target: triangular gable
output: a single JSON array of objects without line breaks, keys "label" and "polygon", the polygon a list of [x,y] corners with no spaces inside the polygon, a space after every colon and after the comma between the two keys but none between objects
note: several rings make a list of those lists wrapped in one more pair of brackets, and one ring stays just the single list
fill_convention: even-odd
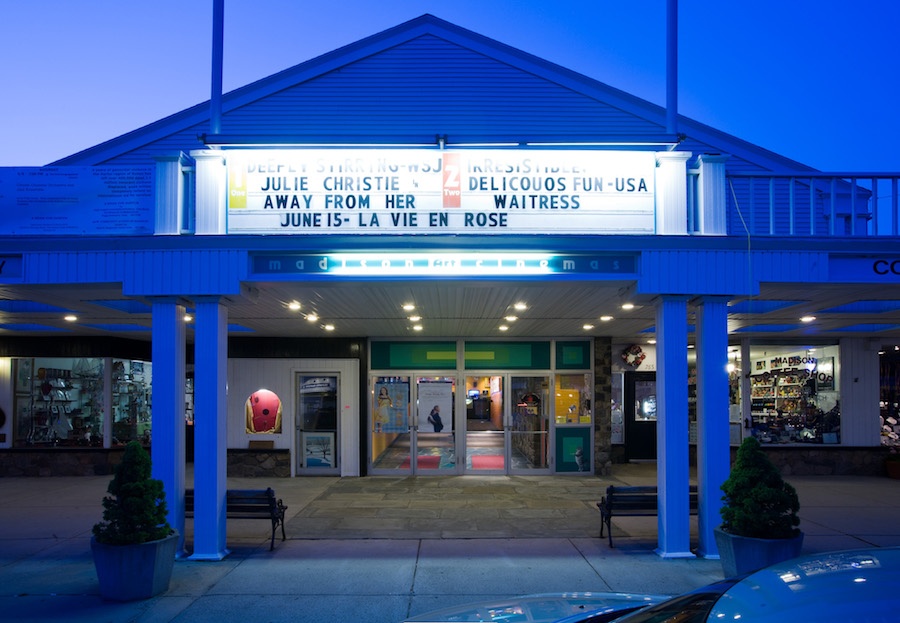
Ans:
[{"label": "triangular gable", "polygon": [[[356,144],[433,144],[437,135],[448,135],[449,144],[550,142],[653,141],[665,137],[665,109],[592,79],[434,17],[428,14],[238,89],[222,96],[222,136],[297,137],[301,143]],[[204,147],[199,137],[209,131],[210,110],[208,101],[114,139],[57,161],[55,165],[134,164],[153,162],[154,156]],[[799,164],[681,116],[679,130],[689,138],[680,148],[700,153],[713,151],[734,154],[732,166],[744,169],[809,169]]]}]

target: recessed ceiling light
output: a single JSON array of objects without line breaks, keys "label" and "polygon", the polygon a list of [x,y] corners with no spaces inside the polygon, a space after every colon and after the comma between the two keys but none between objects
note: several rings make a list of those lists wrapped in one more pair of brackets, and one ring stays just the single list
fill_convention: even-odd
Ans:
[{"label": "recessed ceiling light", "polygon": [[811,315],[807,315],[800,318],[801,322],[807,323],[812,322],[816,320],[816,317]]},{"label": "recessed ceiling light", "polygon": [[514,308],[518,311],[523,311],[527,309],[527,304],[523,302],[519,302],[514,305]]},{"label": "recessed ceiling light", "polygon": [[694,344],[690,344],[686,347],[689,349],[694,349],[695,347],[695,345]]},{"label": "recessed ceiling light", "polygon": [[415,305],[411,303],[405,303],[402,305],[402,309],[406,311],[411,311],[415,309]]},{"label": "recessed ceiling light", "polygon": [[323,328],[327,331],[333,331],[335,330],[335,326],[332,324],[326,324]]},{"label": "recessed ceiling light", "polygon": [[77,321],[77,316],[73,315],[74,314],[69,314],[64,317],[64,319],[68,322],[73,322]]},{"label": "recessed ceiling light", "polygon": [[650,339],[649,341],[648,339],[648,344],[654,345],[658,342],[657,341],[656,339]]},{"label": "recessed ceiling light", "polygon": [[613,320],[613,316],[609,315],[603,315],[605,316],[601,316],[600,319],[603,322],[608,322],[612,320]]},{"label": "recessed ceiling light", "polygon": [[417,322],[421,320],[421,316],[415,315],[411,316],[410,315],[409,320],[412,322]]},{"label": "recessed ceiling light", "polygon": [[506,325],[500,325],[498,328],[499,330],[503,332],[508,331],[509,327]]},{"label": "recessed ceiling light", "polygon": [[594,329],[594,325],[590,324],[584,324],[583,327],[583,329],[588,331]]},{"label": "recessed ceiling light", "polygon": [[515,322],[518,318],[517,316],[513,315],[509,315],[504,318],[507,322]]},{"label": "recessed ceiling light", "polygon": [[318,321],[319,317],[315,313],[311,313],[306,316],[307,321],[311,322],[315,322]]},{"label": "recessed ceiling light", "polygon": [[418,324],[413,326],[413,330],[416,331],[421,331],[423,330],[423,326],[420,324]]},{"label": "recessed ceiling light", "polygon": [[298,301],[293,301],[288,304],[288,308],[293,311],[297,311],[301,309],[301,305]]},{"label": "recessed ceiling light", "polygon": [[622,304],[621,309],[626,310],[630,310],[634,309],[635,305],[632,303],[626,303]]},{"label": "recessed ceiling light", "polygon": [[191,322],[193,321],[193,317],[191,315],[187,315],[187,313],[184,317],[184,322]]}]

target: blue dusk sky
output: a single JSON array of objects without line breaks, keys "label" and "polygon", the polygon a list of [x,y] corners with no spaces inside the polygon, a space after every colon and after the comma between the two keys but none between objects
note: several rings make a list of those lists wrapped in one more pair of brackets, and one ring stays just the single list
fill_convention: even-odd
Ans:
[{"label": "blue dusk sky", "polygon": [[[823,171],[887,172],[900,170],[900,76],[898,44],[900,3],[893,0],[681,0],[679,8],[679,113]],[[0,166],[40,166],[90,147],[209,99],[213,0],[0,0],[0,85]],[[520,49],[660,105],[666,104],[666,0],[455,0],[449,1],[373,0],[225,0],[224,88],[226,92],[427,13]]]}]

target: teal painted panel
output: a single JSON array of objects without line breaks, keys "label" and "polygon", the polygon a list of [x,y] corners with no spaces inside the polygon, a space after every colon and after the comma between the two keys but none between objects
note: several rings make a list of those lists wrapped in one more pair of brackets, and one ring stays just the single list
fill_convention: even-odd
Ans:
[{"label": "teal painted panel", "polygon": [[379,341],[371,343],[371,368],[375,370],[456,370],[456,342],[401,342]]},{"label": "teal painted panel", "polygon": [[590,342],[586,341],[561,341],[556,343],[556,369],[591,369]]},{"label": "teal painted panel", "polygon": [[542,341],[538,342],[465,342],[465,367],[469,370],[527,369],[542,370],[550,368],[550,342]]},{"label": "teal painted panel", "polygon": [[557,427],[556,432],[556,472],[592,472],[591,445],[591,430],[587,427],[576,427],[568,428]]}]

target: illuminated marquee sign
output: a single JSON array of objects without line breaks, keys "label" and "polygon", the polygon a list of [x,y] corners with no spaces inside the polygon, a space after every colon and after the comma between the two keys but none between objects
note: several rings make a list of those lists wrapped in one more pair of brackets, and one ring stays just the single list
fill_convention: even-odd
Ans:
[{"label": "illuminated marquee sign", "polygon": [[280,275],[319,275],[355,277],[434,277],[438,276],[474,278],[478,277],[558,275],[633,275],[636,271],[636,254],[611,255],[559,255],[540,253],[375,253],[294,254],[290,253],[262,253],[251,255],[251,271],[254,276],[271,278]]},{"label": "illuminated marquee sign", "polygon": [[457,151],[417,150],[260,150],[227,152],[228,196],[228,233],[245,234],[651,234],[655,232],[655,156],[653,152],[481,150]]}]

